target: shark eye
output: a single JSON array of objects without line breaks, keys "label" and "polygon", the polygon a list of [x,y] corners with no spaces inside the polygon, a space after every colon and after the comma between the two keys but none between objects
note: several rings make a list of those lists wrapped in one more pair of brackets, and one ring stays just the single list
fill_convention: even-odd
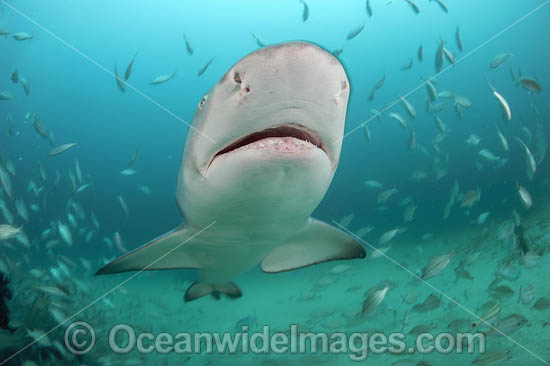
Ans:
[{"label": "shark eye", "polygon": [[205,94],[201,100],[199,104],[199,108],[203,108],[206,104],[207,97]]}]

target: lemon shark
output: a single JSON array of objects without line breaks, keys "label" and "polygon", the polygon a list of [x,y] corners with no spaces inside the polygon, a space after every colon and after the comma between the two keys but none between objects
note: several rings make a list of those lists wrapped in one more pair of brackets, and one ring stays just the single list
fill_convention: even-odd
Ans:
[{"label": "lemon shark", "polygon": [[310,216],[325,195],[338,166],[350,90],[350,84],[343,66],[332,54],[313,44],[305,42],[288,42],[258,49],[238,61],[200,101],[186,139],[176,193],[184,224],[141,247],[105,265],[96,274],[109,274],[130,271],[189,268],[199,270],[198,280],[186,292],[184,299],[190,301],[209,294],[240,297],[243,293],[231,279],[259,264],[264,272],[273,273],[293,270],[327,261],[365,257],[365,249],[359,242],[342,231]]}]

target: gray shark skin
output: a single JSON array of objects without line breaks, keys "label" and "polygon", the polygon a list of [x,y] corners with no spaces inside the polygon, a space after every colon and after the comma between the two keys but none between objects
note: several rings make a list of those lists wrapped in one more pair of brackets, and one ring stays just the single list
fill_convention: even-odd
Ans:
[{"label": "gray shark skin", "polygon": [[184,218],[184,224],[101,268],[96,274],[109,274],[129,271],[189,268],[199,270],[199,280],[186,291],[185,300],[190,301],[209,294],[217,296],[222,293],[232,297],[241,297],[241,289],[230,280],[260,263],[263,272],[274,273],[292,270],[331,260],[361,258],[366,254],[362,245],[339,229],[310,217],[325,195],[338,166],[350,88],[345,69],[335,57],[316,45],[305,42],[289,42],[259,49],[239,60],[201,100],[195,114],[186,140],[176,194],[178,203]]}]

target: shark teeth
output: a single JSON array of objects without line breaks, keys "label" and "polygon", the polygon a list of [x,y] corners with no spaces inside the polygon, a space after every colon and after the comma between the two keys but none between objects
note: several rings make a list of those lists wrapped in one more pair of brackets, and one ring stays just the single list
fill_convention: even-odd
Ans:
[{"label": "shark teeth", "polygon": [[275,151],[286,152],[297,152],[310,150],[316,148],[316,146],[308,141],[301,140],[297,138],[293,137],[269,137],[258,141],[242,146],[235,150],[236,151],[255,149],[256,150],[266,149]]}]

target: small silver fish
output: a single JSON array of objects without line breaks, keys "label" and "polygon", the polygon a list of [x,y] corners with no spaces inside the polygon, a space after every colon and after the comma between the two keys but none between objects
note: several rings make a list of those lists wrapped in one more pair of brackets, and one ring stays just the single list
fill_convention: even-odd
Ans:
[{"label": "small silver fish", "polygon": [[457,45],[458,49],[462,52],[463,50],[463,45],[462,38],[460,32],[460,27],[457,26],[457,28],[455,34],[455,38]]},{"label": "small silver fish", "polygon": [[489,67],[490,65],[490,68],[494,69],[498,67],[504,63],[510,56],[513,56],[513,54],[509,53],[500,53],[502,54],[497,54],[491,61]]},{"label": "small silver fish", "polygon": [[151,80],[150,85],[158,85],[166,82],[170,80],[175,77],[176,73],[175,72],[171,74],[169,74],[161,75],[157,77],[152,81]]},{"label": "small silver fish", "polygon": [[436,276],[440,273],[447,267],[450,262],[451,258],[455,255],[455,251],[451,251],[450,253],[433,258],[424,268],[421,275],[421,279],[426,280]]},{"label": "small silver fish", "polygon": [[192,47],[191,47],[190,43],[187,38],[185,34],[183,34],[184,42],[185,40],[186,49],[189,55],[192,55],[193,53],[194,52]]},{"label": "small silver fish", "polygon": [[373,292],[369,294],[363,304],[361,315],[366,316],[373,314],[377,308],[381,303],[384,299],[387,293],[391,286],[386,285],[385,287],[379,290]]},{"label": "small silver fish", "polygon": [[300,1],[303,5],[302,22],[306,22],[309,17],[309,8],[305,1],[304,0],[300,0]]},{"label": "small silver fish", "polygon": [[29,40],[33,38],[33,35],[29,33],[25,32],[19,32],[12,35],[13,39],[14,39],[18,41],[22,41]]},{"label": "small silver fish", "polygon": [[527,189],[521,186],[516,182],[516,183],[518,194],[523,205],[526,209],[530,209],[533,203],[531,196],[527,190]]},{"label": "small silver fish", "polygon": [[405,108],[408,113],[411,117],[411,118],[415,118],[416,116],[416,112],[414,108],[404,97],[400,96],[399,95],[402,104]]},{"label": "small silver fish", "polygon": [[10,240],[10,239],[14,238],[22,232],[22,228],[16,228],[10,225],[6,225],[4,224],[5,225],[0,225],[0,241]]},{"label": "small silver fish", "polygon": [[359,26],[356,28],[355,28],[348,33],[346,37],[346,40],[350,40],[356,37],[361,33],[365,26],[365,24]]},{"label": "small silver fish", "polygon": [[77,145],[77,143],[67,143],[69,144],[64,144],[57,147],[56,147],[49,152],[49,156],[54,156],[62,153],[68,150]]},{"label": "small silver fish", "polygon": [[128,80],[131,74],[134,62],[136,57],[138,53],[136,52],[131,60],[127,66],[126,70],[125,71],[124,80]]},{"label": "small silver fish", "polygon": [[213,62],[214,58],[212,58],[198,71],[197,76],[200,76],[204,74],[212,62]]}]

